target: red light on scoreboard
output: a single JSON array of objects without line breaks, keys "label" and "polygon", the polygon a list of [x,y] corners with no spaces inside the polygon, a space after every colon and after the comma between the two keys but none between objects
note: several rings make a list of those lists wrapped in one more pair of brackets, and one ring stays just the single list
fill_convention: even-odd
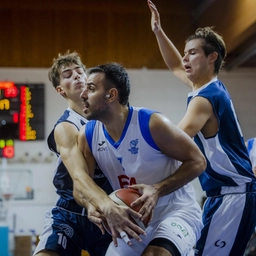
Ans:
[{"label": "red light on scoreboard", "polygon": [[15,86],[14,82],[8,81],[0,81],[0,89],[6,89],[10,88],[15,87]]},{"label": "red light on scoreboard", "polygon": [[18,94],[18,90],[16,86],[13,87],[5,89],[5,93],[4,91],[5,97],[9,98],[13,98],[17,96]]},{"label": "red light on scoreboard", "polygon": [[13,158],[14,156],[14,151],[15,153],[14,146],[14,141],[11,139],[6,139],[8,140],[2,139],[0,139],[0,157],[9,158]]},{"label": "red light on scoreboard", "polygon": [[14,156],[14,147],[12,146],[7,146],[3,148],[3,157],[8,158],[13,158]]},{"label": "red light on scoreboard", "polygon": [[17,112],[13,114],[13,121],[14,123],[18,123],[19,119],[19,114]]}]

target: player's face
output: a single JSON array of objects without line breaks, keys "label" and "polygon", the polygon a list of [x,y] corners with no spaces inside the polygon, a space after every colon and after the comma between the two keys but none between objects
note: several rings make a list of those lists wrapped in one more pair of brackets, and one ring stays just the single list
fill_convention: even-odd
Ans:
[{"label": "player's face", "polygon": [[99,120],[103,122],[108,116],[109,108],[108,103],[108,99],[106,96],[107,93],[105,89],[104,84],[105,75],[102,73],[94,73],[90,75],[89,74],[87,81],[86,87],[81,94],[81,97],[83,101],[84,108],[83,109],[84,114],[85,112],[85,117],[89,120]]},{"label": "player's face", "polygon": [[199,83],[199,82],[204,80],[205,79],[205,75],[209,73],[210,68],[209,61],[209,55],[207,58],[202,47],[203,41],[200,39],[194,39],[188,42],[187,42],[185,47],[183,60],[183,64],[188,78],[194,83]]},{"label": "player's face", "polygon": [[66,67],[62,67],[60,71],[60,86],[58,86],[65,94],[65,96],[71,99],[79,98],[80,94],[84,90],[87,78],[85,72],[81,66],[74,64],[71,65]]}]

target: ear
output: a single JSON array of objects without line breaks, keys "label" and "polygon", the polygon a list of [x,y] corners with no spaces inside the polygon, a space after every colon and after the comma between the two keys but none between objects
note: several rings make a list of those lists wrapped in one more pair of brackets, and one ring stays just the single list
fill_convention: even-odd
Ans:
[{"label": "ear", "polygon": [[210,63],[214,63],[217,59],[218,57],[218,53],[216,52],[214,52],[210,54],[209,57]]},{"label": "ear", "polygon": [[61,86],[58,86],[55,88],[58,93],[62,96],[65,97],[66,96],[65,92]]},{"label": "ear", "polygon": [[111,88],[106,95],[106,99],[110,102],[114,100],[118,97],[118,90],[115,88]]},{"label": "ear", "polygon": [[58,93],[60,93],[62,89],[61,86],[58,86],[55,88]]}]

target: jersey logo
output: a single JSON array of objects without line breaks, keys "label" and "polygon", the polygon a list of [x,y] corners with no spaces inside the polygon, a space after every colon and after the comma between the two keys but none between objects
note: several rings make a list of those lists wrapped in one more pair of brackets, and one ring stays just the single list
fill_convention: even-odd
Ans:
[{"label": "jersey logo", "polygon": [[189,234],[186,228],[182,227],[179,223],[173,222],[172,221],[171,226],[177,228],[178,231],[180,235],[177,235],[178,234],[173,232],[175,231],[172,232],[175,234],[182,239],[181,234],[185,237],[189,236]]},{"label": "jersey logo", "polygon": [[215,242],[215,246],[221,248],[225,247],[226,243],[225,241],[221,241],[220,239]]},{"label": "jersey logo", "polygon": [[127,150],[131,152],[131,154],[137,154],[138,152],[138,148],[136,147],[138,143],[138,139],[134,139],[136,140],[132,140],[130,143],[130,146],[131,148]]},{"label": "jersey logo", "polygon": [[97,151],[102,151],[100,152],[108,151],[107,145],[106,143],[105,145],[106,141],[102,141],[97,143],[99,147],[98,147]]},{"label": "jersey logo", "polygon": [[100,142],[102,143],[98,143],[99,146],[104,146],[102,145],[106,142],[104,141]]},{"label": "jersey logo", "polygon": [[59,224],[59,229],[63,230],[66,235],[71,238],[73,237],[74,233],[73,227],[72,229],[69,225],[65,224],[61,224],[60,226]]}]

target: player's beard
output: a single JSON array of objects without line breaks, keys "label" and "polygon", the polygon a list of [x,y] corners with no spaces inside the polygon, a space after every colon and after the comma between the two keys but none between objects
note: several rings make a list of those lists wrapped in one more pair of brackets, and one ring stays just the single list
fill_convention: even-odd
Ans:
[{"label": "player's beard", "polygon": [[102,121],[107,118],[109,114],[109,107],[105,102],[100,105],[101,106],[93,107],[89,106],[89,110],[87,114],[86,115],[86,119],[89,120],[97,120]]}]

